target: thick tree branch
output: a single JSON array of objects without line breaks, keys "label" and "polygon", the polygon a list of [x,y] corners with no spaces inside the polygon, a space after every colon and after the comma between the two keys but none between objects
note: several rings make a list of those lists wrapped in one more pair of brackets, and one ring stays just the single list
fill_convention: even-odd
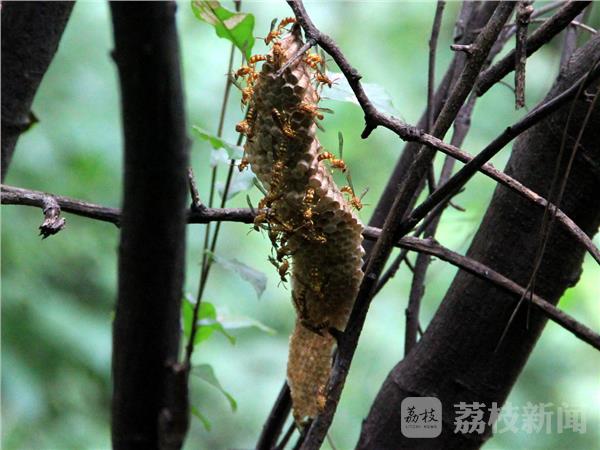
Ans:
[{"label": "thick tree branch", "polygon": [[[591,3],[590,1],[572,1],[566,2],[563,7],[534,31],[527,40],[525,53],[528,57],[534,53],[561,31],[568,26],[571,21],[577,17],[579,13]],[[499,81],[505,76],[515,69],[515,50],[513,50],[505,56],[491,67],[484,71],[481,75],[476,88],[476,92],[480,96],[486,93],[489,88]]]},{"label": "thick tree branch", "polygon": [[[2,204],[11,204],[43,207],[44,198],[48,196],[54,197],[63,211],[98,220],[113,223],[118,226],[120,218],[120,210],[91,203],[71,198],[43,192],[2,185]],[[547,200],[512,177],[486,163],[480,167],[479,171],[522,196],[542,208],[549,207],[549,211],[556,215],[555,219],[579,242],[580,242],[600,265],[600,252],[588,235],[579,228],[575,222],[553,204],[548,205]],[[250,210],[245,208],[205,208],[195,207],[188,211],[188,223],[204,224],[214,221],[224,221],[248,223],[252,223],[254,216]],[[443,148],[443,152],[462,162],[468,163],[473,160],[473,156],[452,145]]]},{"label": "thick tree branch", "polygon": [[[302,448],[307,450],[319,448],[324,439],[333,419],[367,313],[376,285],[394,244],[401,236],[398,232],[401,221],[410,205],[413,195],[426,172],[436,151],[432,148],[424,147],[415,158],[407,177],[394,201],[382,228],[382,232],[374,247],[366,267],[364,276],[347,326],[342,338],[338,340],[338,352],[334,364],[327,394],[327,400],[324,410],[314,421],[308,432]],[[514,4],[507,2],[501,2],[490,19],[473,44],[473,54],[465,67],[450,96],[434,125],[432,133],[443,137],[451,123],[446,124],[447,119],[453,120],[468,95],[493,44],[513,10]],[[367,119],[366,136],[370,133],[370,125]],[[367,106],[361,102],[363,109]],[[355,90],[357,97],[359,93]]]},{"label": "thick tree branch", "polygon": [[[414,445],[414,441],[404,438],[400,431],[400,405],[404,397],[434,395],[442,401],[445,422],[454,423],[454,404],[463,401],[502,405],[514,384],[545,324],[544,315],[534,310],[528,315],[527,307],[519,310],[502,346],[494,351],[505,326],[519,299],[499,290],[465,272],[460,271],[421,340],[409,355],[394,368],[383,385],[364,424],[358,448],[388,449]],[[485,265],[521,286],[525,286],[531,274],[533,260],[538,244],[539,226],[543,213],[502,186],[498,186],[489,208],[466,256]],[[562,131],[570,105],[567,104],[517,138],[506,173],[544,195],[548,192],[560,144]],[[583,250],[565,231],[555,229],[550,236],[545,256],[538,273],[535,294],[555,305],[566,288],[575,284],[581,271]],[[600,223],[600,208],[596,193],[600,191],[600,180],[585,159],[575,160],[562,205],[564,211],[590,236],[596,232]],[[600,49],[596,42],[591,41],[575,53],[566,71],[562,73],[547,98],[552,98],[585,75],[596,62]],[[452,427],[443,430],[440,437],[418,442],[422,449],[452,448],[478,449],[492,433],[488,427],[482,435],[454,434]],[[600,111],[597,107],[581,141],[580,150],[592,161],[600,161]],[[575,115],[568,131],[570,147],[590,106],[586,98],[578,98],[576,102]]]},{"label": "thick tree branch", "polygon": [[[114,224],[118,226],[120,222],[120,210],[116,208],[109,208],[60,196],[6,186],[2,186],[2,204],[25,205],[43,208],[47,205],[54,203],[63,210],[85,217]],[[434,256],[488,280],[518,295],[524,290],[509,280],[504,281],[503,277],[494,273],[491,269],[466,257],[461,256],[443,247],[431,239],[422,239],[407,236],[399,240],[395,245],[407,251],[414,251]],[[250,224],[254,221],[255,214],[249,209],[235,208],[224,209],[212,208],[206,208],[196,211],[188,211],[188,223],[206,223],[210,221],[226,221]],[[600,341],[594,333],[572,319],[544,300],[540,299],[535,304],[550,318],[595,347],[600,346]],[[381,229],[369,226],[364,229],[363,236],[370,241],[376,241],[381,233]],[[289,400],[283,389],[275,409],[271,414],[275,417],[279,417],[277,411],[285,406]],[[272,430],[265,430],[261,445],[256,448],[271,448],[265,443]],[[423,231],[431,222],[424,222]]]},{"label": "thick tree branch", "polygon": [[31,105],[40,84],[58,48],[59,43],[75,2],[50,1],[32,2],[2,2],[1,20],[2,36],[1,51],[2,55],[1,84],[1,181],[5,179],[19,136],[31,126],[36,120],[31,111]]},{"label": "thick tree branch", "polygon": [[[416,344],[419,327],[419,313],[421,300],[425,291],[425,276],[431,261],[427,254],[422,253],[417,256],[413,278],[409,295],[409,301],[406,311],[405,344],[405,355]],[[451,144],[457,147],[461,146],[470,127],[470,119],[477,97],[472,93],[468,100],[461,109],[454,123],[454,131],[451,140]],[[414,236],[420,236],[423,232],[426,238],[434,237],[442,215],[449,202],[441,202],[429,214],[417,229]],[[394,276],[403,258],[402,252],[379,280],[376,292],[380,290],[390,278]],[[452,174],[455,159],[447,154],[437,185],[445,184]]]},{"label": "thick tree branch", "polygon": [[270,450],[276,447],[278,437],[280,435],[292,404],[290,391],[286,381],[284,383],[267,419],[255,448],[257,450]]},{"label": "thick tree branch", "polygon": [[185,235],[187,191],[188,144],[180,70],[179,48],[175,19],[176,4],[172,2],[149,2],[142,4],[113,1],[111,6],[115,43],[114,57],[119,71],[125,148],[125,177],[119,260],[119,291],[114,322],[113,341],[113,367],[112,440],[114,449],[179,449],[182,445],[188,425],[187,368],[177,364],[180,334],[180,312],[185,264]]},{"label": "thick tree branch", "polygon": [[[496,138],[443,185],[437,189],[424,201],[419,205],[403,223],[399,230],[399,236],[405,234],[441,201],[456,194],[477,171],[511,141],[516,137],[556,111],[568,101],[573,99],[582,86],[586,87],[598,80],[600,73],[599,55],[592,59],[591,67],[589,71],[571,84],[569,88],[549,99],[545,99],[542,103],[522,119],[509,127]],[[590,52],[600,51],[600,38],[596,37],[589,42]]]},{"label": "thick tree branch", "polygon": [[[421,145],[417,142],[409,142],[404,147],[401,154],[373,211],[369,225],[377,227],[381,227],[400,188]],[[483,27],[493,12],[493,8],[490,7],[491,3],[487,3],[478,8],[478,4],[474,2],[463,2],[460,12],[455,25],[455,42],[466,43],[472,43],[477,35],[476,31]],[[455,83],[463,69],[467,59],[465,55],[456,52],[435,94],[432,108],[434,123],[444,105],[451,89]],[[429,115],[429,111],[425,110],[417,125],[420,128],[426,128]],[[366,260],[369,257],[374,243],[368,240],[364,245]],[[411,203],[412,207],[422,187],[415,195]]]}]

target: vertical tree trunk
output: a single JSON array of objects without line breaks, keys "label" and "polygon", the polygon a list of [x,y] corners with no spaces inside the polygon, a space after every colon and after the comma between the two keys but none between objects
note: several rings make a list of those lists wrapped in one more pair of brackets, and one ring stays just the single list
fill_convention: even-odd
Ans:
[{"label": "vertical tree trunk", "polygon": [[[173,388],[169,381],[180,373],[176,365],[180,338],[180,307],[184,272],[188,146],[186,131],[180,70],[179,49],[175,20],[176,5],[172,2],[113,2],[111,6],[115,40],[115,58],[119,71],[122,100],[122,113],[125,143],[125,174],[121,237],[119,253],[119,289],[113,335],[113,371],[114,393],[112,408],[112,439],[114,449],[140,449],[149,450],[168,447],[163,442],[167,437],[158,430],[180,413],[187,415],[186,405],[178,405],[181,411],[175,411],[172,404]],[[181,445],[185,429],[179,429],[179,442],[168,448],[176,448]]]},{"label": "vertical tree trunk", "polygon": [[38,88],[55,54],[75,2],[48,1],[40,2],[1,2],[1,21],[2,35],[1,44],[2,62],[1,77],[2,81],[1,98],[1,180],[4,181],[18,138],[35,120],[31,112],[31,106]]},{"label": "vertical tree trunk", "polygon": [[[521,307],[498,351],[494,351],[518,299],[464,272],[459,271],[422,339],[406,358],[391,371],[383,385],[364,424],[357,449],[478,449],[492,433],[489,427],[481,434],[454,433],[454,404],[461,402],[481,402],[488,408],[495,402],[502,406],[526,362],[546,322],[545,318],[533,309],[529,311],[526,303]],[[487,265],[523,286],[528,285],[540,239],[541,211],[505,187],[498,186],[487,212],[468,252],[468,256]],[[518,138],[505,172],[547,198],[570,108],[570,103]],[[600,185],[597,169],[600,159],[600,107],[595,107],[583,134],[560,207],[590,236],[596,232],[600,223],[600,204],[597,199]],[[535,292],[547,300],[557,303],[565,289],[576,284],[581,270],[584,249],[561,229],[554,226],[536,279]],[[403,437],[400,427],[400,406],[404,397],[435,396],[441,400],[443,407],[443,432],[437,439],[417,439]],[[600,38],[595,37],[576,53],[560,75],[547,98],[561,92],[589,70],[600,59]],[[560,173],[564,173],[566,164],[591,103],[588,96],[583,95],[575,102]],[[596,80],[588,92],[596,94],[599,84]]]}]

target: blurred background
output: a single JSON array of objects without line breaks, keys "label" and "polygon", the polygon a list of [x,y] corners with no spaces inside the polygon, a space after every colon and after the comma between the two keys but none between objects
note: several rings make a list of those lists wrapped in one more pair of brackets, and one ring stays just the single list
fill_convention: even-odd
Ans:
[{"label": "blurred background", "polygon": [[[22,206],[6,206],[2,208],[2,440],[4,449],[104,449],[110,447],[109,415],[110,393],[111,325],[116,294],[118,228],[67,214],[68,228],[43,242],[37,235],[42,216],[40,209]],[[122,145],[117,74],[111,58],[112,32],[107,2],[85,1],[75,7],[58,52],[38,92],[33,109],[40,122],[20,138],[6,184],[56,193],[115,207],[120,206],[122,180]],[[254,319],[276,331],[273,335],[254,328],[228,331],[237,339],[235,345],[218,333],[199,346],[194,357],[196,364],[210,364],[223,388],[238,401],[235,413],[224,395],[202,380],[192,377],[192,403],[211,425],[210,432],[194,418],[186,449],[252,448],[285,376],[288,337],[295,321],[288,288],[278,285],[278,277],[268,260],[270,241],[247,225],[226,223],[216,251],[222,258],[234,258],[266,274],[268,288],[259,300],[250,284],[215,264],[203,299],[215,305],[220,314]],[[364,77],[364,81],[385,87],[402,119],[415,124],[426,103],[428,40],[436,3],[430,2],[307,2],[307,8],[315,23],[333,37]],[[554,413],[564,404],[583,411],[587,426],[586,433],[562,432],[541,433],[509,432],[499,434],[486,445],[485,449],[591,449],[600,447],[600,354],[550,321],[509,399],[514,407],[551,402]],[[404,268],[373,302],[330,435],[338,450],[352,448],[359,434],[360,426],[381,383],[403,353],[404,315],[411,278]],[[190,133],[193,124],[216,133],[230,49],[229,41],[217,38],[213,28],[195,19],[188,2],[181,2],[178,15]],[[378,129],[366,142],[360,139],[364,115],[352,103],[324,102],[336,112],[326,117],[320,139],[327,150],[337,151],[337,132],[342,130],[345,140],[344,159],[350,166],[356,191],[369,187],[360,216],[367,222],[403,144],[388,130]],[[464,254],[493,192],[494,183],[478,174],[456,200],[467,212],[448,209],[437,234],[440,243]],[[514,98],[506,87],[498,85],[478,102],[464,148],[474,154],[506,126],[525,113],[514,111]],[[600,330],[600,268],[587,256],[579,284],[566,292],[560,307],[595,330]],[[561,36],[527,61],[527,105],[532,107],[552,85],[560,61]],[[457,270],[442,261],[434,261],[427,276],[421,323],[427,324]],[[242,9],[256,16],[255,36],[266,37],[271,19],[292,15],[284,2],[242,2]],[[203,226],[188,227],[186,292],[195,297],[198,286]],[[447,3],[437,56],[438,81],[452,55],[449,46],[460,2]],[[195,138],[191,155],[202,198],[208,199],[210,145]],[[227,111],[224,139],[236,141],[235,125],[243,116],[235,88]],[[229,206],[246,207],[245,192],[231,199]],[[504,149],[493,162],[502,168],[511,149]],[[597,29],[600,25],[597,6],[589,23]],[[261,196],[255,187],[247,193],[255,204]],[[257,39],[253,53],[264,52],[264,44]],[[219,180],[224,181],[227,166],[218,167]],[[242,63],[238,52],[234,68]],[[443,158],[437,157],[437,174]]]}]

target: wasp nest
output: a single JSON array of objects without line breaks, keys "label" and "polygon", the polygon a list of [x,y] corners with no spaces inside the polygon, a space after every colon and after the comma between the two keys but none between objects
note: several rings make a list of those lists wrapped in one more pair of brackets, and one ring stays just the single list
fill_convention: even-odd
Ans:
[{"label": "wasp nest", "polygon": [[[363,274],[361,270],[363,251],[361,244],[363,227],[353,209],[361,204],[349,186],[338,188],[331,174],[332,169],[347,171],[344,162],[322,148],[316,136],[316,121],[322,119],[318,106],[320,86],[332,83],[321,69],[324,65],[321,57],[315,54],[306,54],[288,67],[281,76],[275,75],[287,59],[296,53],[303,44],[298,26],[293,26],[292,31],[281,37],[284,27],[294,19],[286,19],[264,40],[272,46],[268,55],[255,55],[235,75],[245,78],[246,84],[242,91],[242,102],[248,105],[247,117],[235,128],[247,135],[244,159],[240,165],[240,170],[249,163],[268,194],[259,203],[260,210],[255,221],[255,229],[265,228],[273,247],[271,261],[277,268],[282,281],[286,281],[291,270],[292,298],[297,314],[295,329],[291,337],[287,374],[292,397],[294,416],[299,424],[306,418],[317,416],[325,401],[325,390],[330,374],[332,353],[335,341],[329,329],[344,330]],[[263,60],[261,72],[255,71],[255,64]]]}]

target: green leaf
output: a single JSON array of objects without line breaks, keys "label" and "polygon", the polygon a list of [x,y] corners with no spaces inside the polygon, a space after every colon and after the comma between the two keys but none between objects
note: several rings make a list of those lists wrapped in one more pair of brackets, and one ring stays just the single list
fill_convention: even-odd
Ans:
[{"label": "green leaf", "polygon": [[[227,332],[225,328],[217,318],[217,314],[216,309],[212,303],[203,301],[200,306],[197,323],[198,327],[194,339],[194,345],[197,345],[211,337],[215,331],[224,335],[233,346],[236,342],[236,338]],[[186,297],[186,301],[184,301],[182,309],[184,334],[189,341],[191,335],[191,329],[193,317],[193,311],[195,303],[191,298]]]},{"label": "green leaf", "polygon": [[193,317],[193,313],[194,303],[191,296],[186,295],[182,303],[182,311],[183,333],[187,340],[189,340],[191,336],[191,325]]},{"label": "green leaf", "polygon": [[213,368],[208,364],[200,364],[192,368],[192,373],[207,383],[219,390],[227,399],[233,412],[237,411],[237,403],[233,396],[226,391],[225,391],[216,377]]},{"label": "green leaf", "polygon": [[192,405],[190,408],[191,414],[200,420],[206,430],[207,431],[211,431],[211,423],[197,408]]},{"label": "green leaf", "polygon": [[228,333],[218,319],[216,309],[212,303],[206,302],[201,303],[198,318],[199,318],[198,322],[199,328],[195,338],[195,345],[207,339],[212,335],[214,331],[217,331],[224,335],[230,342],[233,345],[236,341],[235,337]]},{"label": "green leaf", "polygon": [[255,20],[253,14],[234,12],[230,11],[220,5],[219,1],[192,0],[191,5],[194,15],[200,20],[208,23],[214,27],[218,37],[227,39],[233,43],[240,51],[245,52],[246,58],[250,58],[255,39],[253,35],[253,29]]},{"label": "green leaf", "polygon": [[[234,170],[227,195],[227,200],[232,198],[239,193],[246,191],[252,188],[254,185],[255,174],[249,169],[247,169],[242,172],[237,171],[239,170]],[[217,190],[222,199],[224,193],[224,183],[220,182],[217,185]]]},{"label": "green leaf", "polygon": [[[331,88],[325,88],[323,92],[323,98],[338,101],[342,101],[360,105],[356,97],[344,75],[340,73],[332,72],[328,71],[326,76],[335,82]],[[395,108],[390,94],[381,85],[370,83],[361,83],[366,94],[377,109],[391,115],[400,116],[399,112]]]},{"label": "green leaf", "polygon": [[192,128],[195,135],[201,139],[209,142],[213,149],[217,150],[222,148],[226,150],[229,157],[229,159],[241,159],[244,151],[242,147],[228,142],[209,132],[198,126],[194,125]]},{"label": "green leaf", "polygon": [[260,298],[266,288],[266,284],[267,278],[265,274],[245,264],[234,258],[232,259],[223,258],[213,254],[214,261],[225,269],[235,273],[243,279],[251,284],[257,293],[257,297]]}]

